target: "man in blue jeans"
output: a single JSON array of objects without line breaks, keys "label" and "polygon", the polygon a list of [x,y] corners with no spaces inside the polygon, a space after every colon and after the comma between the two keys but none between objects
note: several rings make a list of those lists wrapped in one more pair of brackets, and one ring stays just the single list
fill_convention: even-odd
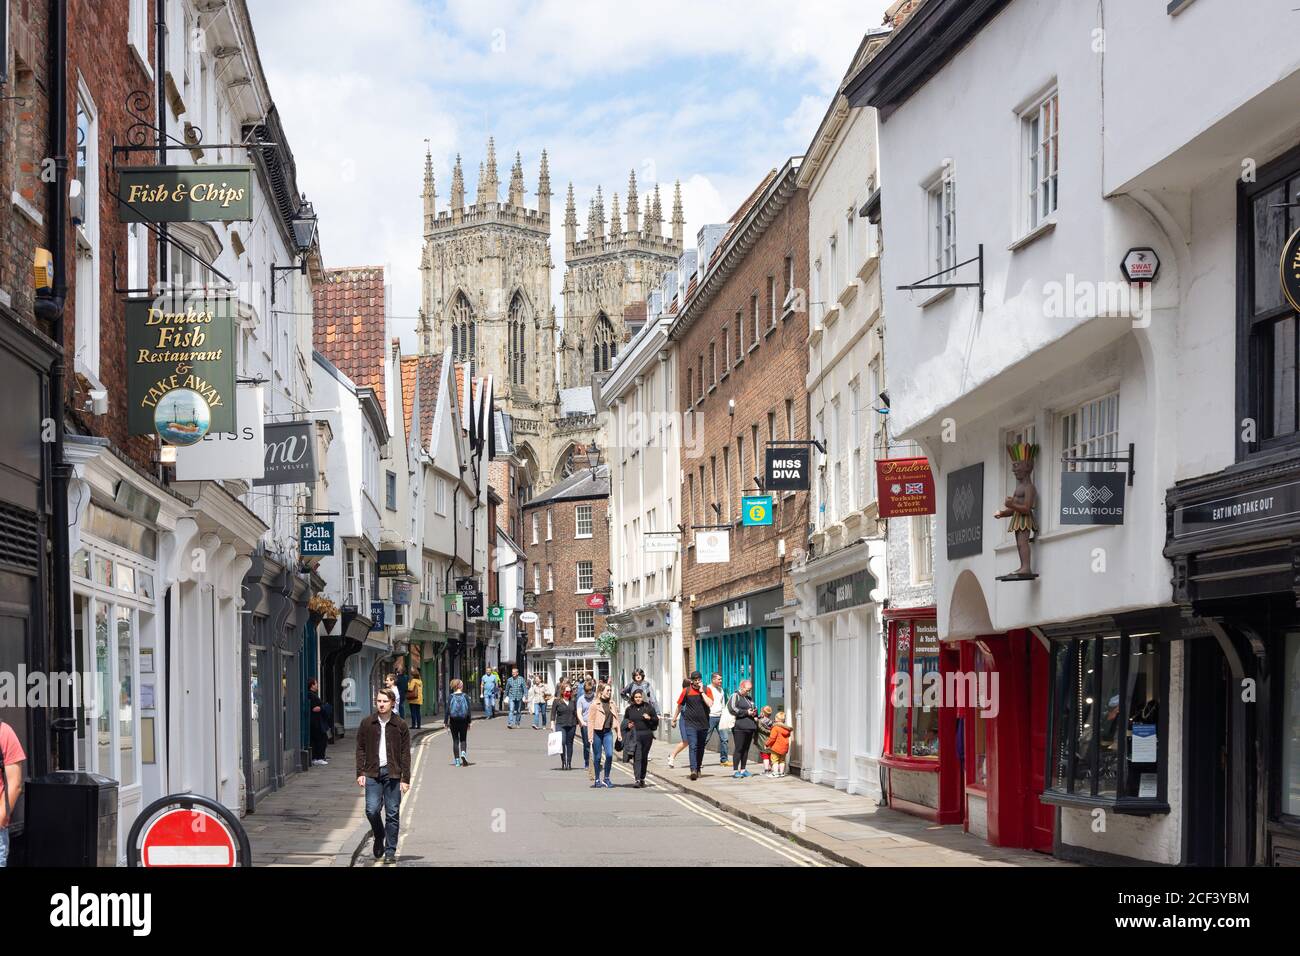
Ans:
[{"label": "man in blue jeans", "polygon": [[519,724],[524,707],[525,699],[527,692],[527,681],[519,675],[518,667],[511,667],[511,677],[505,682],[505,693],[507,697],[509,706],[508,729],[516,728]]},{"label": "man in blue jeans", "polygon": [[494,715],[498,682],[498,677],[494,669],[489,669],[481,679],[482,698],[484,703],[485,715],[486,719],[492,719]]},{"label": "man in blue jeans", "polygon": [[715,672],[712,676],[712,681],[710,687],[706,689],[706,698],[709,702],[709,717],[708,728],[705,740],[705,747],[716,731],[719,738],[720,766],[730,766],[729,751],[730,735],[728,730],[722,728],[720,724],[727,694],[723,688],[723,679],[720,673]]},{"label": "man in blue jeans", "polygon": [[591,767],[591,743],[587,728],[587,718],[590,707],[594,700],[595,683],[591,680],[586,680],[582,686],[582,693],[577,697],[576,710],[578,725],[578,734],[582,737],[584,761],[584,769],[589,770],[589,779],[595,779]]},{"label": "man in blue jeans", "polygon": [[396,863],[401,795],[409,791],[411,776],[410,734],[407,724],[395,714],[396,692],[390,688],[381,688],[375,696],[376,713],[364,717],[356,732],[356,783],[365,790],[365,814],[372,828],[374,857],[388,864]]}]

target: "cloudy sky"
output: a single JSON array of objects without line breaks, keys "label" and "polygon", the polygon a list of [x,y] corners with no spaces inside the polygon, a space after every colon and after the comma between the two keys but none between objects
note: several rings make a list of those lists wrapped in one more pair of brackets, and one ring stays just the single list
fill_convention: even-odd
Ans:
[{"label": "cloudy sky", "polygon": [[635,168],[642,197],[659,181],[667,221],[674,180],[682,180],[688,248],[702,223],[725,221],[768,170],[804,152],[864,32],[880,25],[888,0],[724,0],[648,2],[634,6],[582,0],[525,3],[500,0],[315,0],[311,3],[249,0],[260,54],[297,163],[299,184],[319,213],[322,248],[326,266],[385,265],[390,270],[398,332],[411,350],[419,297],[423,163],[426,141],[432,152],[439,202],[446,209],[455,155],[461,153],[471,202],[487,138],[495,136],[503,198],[516,151],[523,156],[528,205],[534,205],[540,152],[548,150],[553,191],[552,292],[558,311],[563,262],[563,210],[567,183],[575,185],[581,236],[589,198],[601,184],[608,214],[613,191],[624,201],[629,172]]}]

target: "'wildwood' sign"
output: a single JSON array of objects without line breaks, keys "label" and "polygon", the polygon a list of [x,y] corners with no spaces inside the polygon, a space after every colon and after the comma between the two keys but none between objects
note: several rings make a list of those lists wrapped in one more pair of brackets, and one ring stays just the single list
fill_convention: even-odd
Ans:
[{"label": "'wildwood' sign", "polygon": [[119,169],[119,217],[122,222],[152,222],[251,221],[251,166],[246,164],[228,165],[127,167]]},{"label": "'wildwood' sign", "polygon": [[235,390],[234,327],[235,300],[226,296],[201,294],[193,296],[163,296],[156,299],[129,299],[125,302],[127,361],[128,423],[130,434],[158,434],[171,443],[185,445],[199,441],[210,431],[225,433],[236,432],[236,415],[233,402]]}]

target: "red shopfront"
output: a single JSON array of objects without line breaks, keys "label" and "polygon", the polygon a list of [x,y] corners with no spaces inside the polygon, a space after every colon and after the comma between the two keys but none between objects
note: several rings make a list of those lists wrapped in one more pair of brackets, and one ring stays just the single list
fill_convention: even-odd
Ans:
[{"label": "red shopfront", "polygon": [[1046,760],[1049,671],[1047,650],[1033,634],[1022,630],[953,642],[940,641],[933,608],[887,610],[886,738],[881,752],[890,806],[944,824],[956,824],[998,846],[1052,851],[1054,808],[1041,802]]}]

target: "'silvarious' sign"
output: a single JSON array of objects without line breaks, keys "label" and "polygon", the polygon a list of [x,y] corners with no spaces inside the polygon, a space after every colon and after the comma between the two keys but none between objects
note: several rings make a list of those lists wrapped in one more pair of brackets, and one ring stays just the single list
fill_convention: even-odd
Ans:
[{"label": "'silvarious' sign", "polygon": [[246,164],[192,166],[144,166],[119,169],[119,217],[122,222],[152,222],[251,221],[251,166]]},{"label": "'silvarious' sign", "polygon": [[1292,481],[1267,486],[1192,504],[1177,507],[1174,512],[1173,538],[1178,539],[1206,533],[1254,525],[1294,521],[1300,514],[1300,482]]},{"label": "'silvarious' sign", "polygon": [[264,475],[264,442],[262,390],[260,386],[237,387],[235,403],[237,426],[235,432],[222,432],[211,430],[199,442],[176,449],[176,477],[179,481],[238,479],[251,481]]},{"label": "'silvarious' sign", "polygon": [[1126,481],[1126,474],[1119,472],[1063,472],[1061,476],[1060,509],[1060,524],[1065,525],[1123,525]]},{"label": "'silvarious' sign", "polygon": [[882,518],[913,516],[935,514],[936,508],[934,479],[927,458],[914,458],[881,459],[876,462],[879,513]]},{"label": "'silvarious' sign", "polygon": [[730,561],[729,540],[729,532],[723,528],[717,530],[697,531],[695,536],[696,558],[697,563],[726,563]]},{"label": "'silvarious' sign", "polygon": [[1282,290],[1286,299],[1293,309],[1300,311],[1300,230],[1296,230],[1286,241],[1283,246],[1280,258],[1280,278]]},{"label": "'silvarious' sign", "polygon": [[410,573],[407,561],[407,552],[403,550],[379,550],[378,555],[379,576],[383,578],[404,576]]},{"label": "'silvarious' sign", "polygon": [[771,495],[762,495],[760,496],[743,496],[741,506],[742,526],[769,526],[773,524],[773,499]]},{"label": "'silvarious' sign", "polygon": [[314,482],[317,478],[314,450],[315,440],[315,425],[310,422],[266,423],[264,427],[265,444],[264,451],[264,473],[262,478],[254,480],[254,486],[263,486]]},{"label": "'silvarious' sign", "polygon": [[334,523],[331,521],[304,523],[300,526],[299,554],[305,556],[333,555],[334,551]]},{"label": "'silvarious' sign", "polygon": [[173,445],[192,445],[211,432],[236,432],[234,329],[235,300],[218,294],[174,295],[148,299],[129,299],[125,302],[127,362],[128,425],[130,434],[157,434]]},{"label": "'silvarious' sign", "polygon": [[983,511],[984,463],[980,462],[950,473],[947,482],[946,536],[947,556],[949,560],[981,554],[982,550],[984,516]]},{"label": "'silvarious' sign", "polygon": [[765,490],[808,490],[810,486],[809,472],[811,455],[810,448],[806,446],[767,447],[765,460],[766,464]]}]

